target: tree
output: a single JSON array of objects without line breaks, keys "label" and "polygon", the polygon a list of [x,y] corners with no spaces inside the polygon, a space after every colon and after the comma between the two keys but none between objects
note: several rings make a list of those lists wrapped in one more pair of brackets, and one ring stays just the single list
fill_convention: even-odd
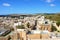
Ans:
[{"label": "tree", "polygon": [[25,29],[24,26],[25,25],[20,25],[22,26],[18,25],[17,28],[20,29]]},{"label": "tree", "polygon": [[52,33],[53,31],[57,31],[57,29],[52,25],[51,29]]},{"label": "tree", "polygon": [[56,24],[59,26],[60,25],[60,21],[59,20]]}]

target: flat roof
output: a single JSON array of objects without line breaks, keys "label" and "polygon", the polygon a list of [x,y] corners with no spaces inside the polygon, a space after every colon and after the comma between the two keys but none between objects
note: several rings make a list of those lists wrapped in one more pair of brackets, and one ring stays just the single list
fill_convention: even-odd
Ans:
[{"label": "flat roof", "polygon": [[10,30],[6,29],[0,29],[0,36],[5,36],[11,32]]}]

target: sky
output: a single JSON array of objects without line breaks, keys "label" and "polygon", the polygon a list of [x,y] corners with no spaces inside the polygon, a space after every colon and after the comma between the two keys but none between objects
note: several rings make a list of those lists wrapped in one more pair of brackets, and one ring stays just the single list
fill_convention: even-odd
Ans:
[{"label": "sky", "polygon": [[42,13],[60,13],[60,0],[0,0],[0,15],[11,14],[29,14]]}]

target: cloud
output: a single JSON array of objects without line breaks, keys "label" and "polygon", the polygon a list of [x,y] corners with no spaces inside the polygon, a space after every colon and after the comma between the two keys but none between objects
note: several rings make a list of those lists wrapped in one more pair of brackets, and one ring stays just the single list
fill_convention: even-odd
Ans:
[{"label": "cloud", "polygon": [[6,6],[10,6],[12,5],[8,3],[4,3],[1,5]]},{"label": "cloud", "polygon": [[55,0],[46,0],[47,3],[50,3],[54,1]]},{"label": "cloud", "polygon": [[56,6],[55,4],[50,4],[51,7]]}]

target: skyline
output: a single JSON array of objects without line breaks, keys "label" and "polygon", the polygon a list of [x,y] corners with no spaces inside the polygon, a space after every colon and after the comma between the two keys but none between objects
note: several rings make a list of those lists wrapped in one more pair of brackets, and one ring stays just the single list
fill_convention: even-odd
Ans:
[{"label": "skyline", "polygon": [[0,0],[0,15],[1,15],[5,14],[3,15],[8,14],[16,14],[14,13],[22,14],[20,13],[25,14],[23,13],[27,14],[42,13],[60,13],[60,0]]}]

